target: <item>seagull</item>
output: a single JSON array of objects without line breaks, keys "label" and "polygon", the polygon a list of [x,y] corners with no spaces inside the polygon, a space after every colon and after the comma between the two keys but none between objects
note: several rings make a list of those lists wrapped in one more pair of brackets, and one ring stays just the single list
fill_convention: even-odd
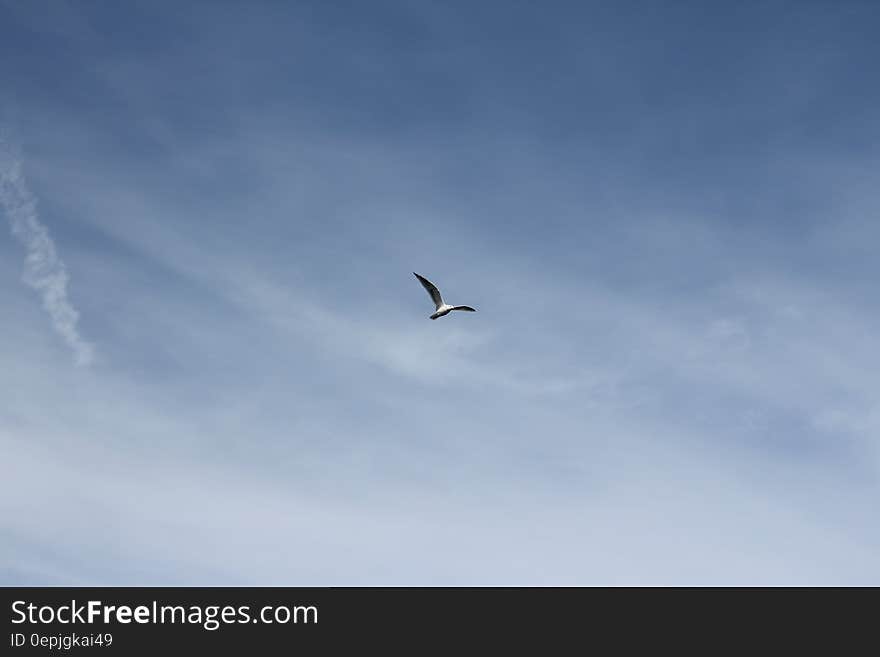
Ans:
[{"label": "seagull", "polygon": [[438,289],[435,285],[425,278],[414,272],[413,273],[427,291],[436,306],[436,311],[430,315],[430,319],[434,320],[446,315],[454,310],[458,310],[472,312],[477,312],[473,307],[461,305],[457,306],[448,305],[444,302]]}]

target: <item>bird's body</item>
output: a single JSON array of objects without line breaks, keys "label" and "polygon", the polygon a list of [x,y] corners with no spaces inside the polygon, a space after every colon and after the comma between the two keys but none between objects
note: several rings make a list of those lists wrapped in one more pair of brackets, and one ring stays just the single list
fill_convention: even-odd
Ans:
[{"label": "bird's body", "polygon": [[438,289],[435,285],[425,278],[414,272],[413,273],[427,291],[434,302],[436,307],[435,312],[430,315],[430,319],[435,320],[448,314],[453,310],[457,310],[471,312],[477,312],[473,307],[460,305],[458,306],[449,305],[444,302]]}]

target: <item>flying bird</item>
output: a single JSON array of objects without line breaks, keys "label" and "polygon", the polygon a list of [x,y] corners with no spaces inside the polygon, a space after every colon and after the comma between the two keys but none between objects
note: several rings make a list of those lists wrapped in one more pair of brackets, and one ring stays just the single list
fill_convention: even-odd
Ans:
[{"label": "flying bird", "polygon": [[438,289],[435,285],[425,278],[414,272],[413,273],[427,291],[436,306],[436,311],[430,315],[430,319],[435,320],[450,313],[451,311],[456,310],[472,312],[477,312],[473,307],[461,305],[456,306],[449,305],[444,302]]}]

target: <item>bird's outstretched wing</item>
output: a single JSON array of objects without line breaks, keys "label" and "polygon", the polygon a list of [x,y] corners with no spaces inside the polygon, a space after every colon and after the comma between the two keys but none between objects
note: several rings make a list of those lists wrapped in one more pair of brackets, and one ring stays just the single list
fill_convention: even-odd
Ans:
[{"label": "bird's outstretched wing", "polygon": [[476,312],[476,309],[469,306],[461,305],[459,306],[455,306],[451,309],[454,310],[458,310],[472,312]]},{"label": "bird's outstretched wing", "polygon": [[438,309],[444,304],[440,293],[436,286],[425,278],[414,272],[413,272],[416,277],[429,294],[434,302],[437,309]]}]

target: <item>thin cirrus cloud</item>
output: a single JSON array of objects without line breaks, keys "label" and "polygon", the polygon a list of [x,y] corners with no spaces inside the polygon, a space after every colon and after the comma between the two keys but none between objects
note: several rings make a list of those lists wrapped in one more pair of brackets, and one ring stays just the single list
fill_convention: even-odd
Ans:
[{"label": "thin cirrus cloud", "polygon": [[68,292],[69,275],[46,226],[39,220],[36,200],[28,187],[22,171],[22,160],[0,140],[0,204],[10,223],[12,233],[24,247],[26,252],[23,276],[23,281],[41,295],[44,307],[50,316],[53,327],[72,351],[77,365],[86,366],[92,362],[94,355],[93,346],[83,338],[78,329],[79,314],[69,299]]},{"label": "thin cirrus cloud", "polygon": [[[108,5],[76,5],[69,18],[20,3],[0,26],[0,47],[28,54],[0,58],[3,92],[17,100],[28,187],[19,158],[4,203],[19,208],[19,240],[38,245],[63,294],[67,276],[43,223],[48,224],[75,286],[61,318],[81,313],[101,356],[88,368],[70,367],[18,272],[21,249],[10,237],[0,247],[0,578],[4,582],[162,583],[860,583],[880,581],[878,379],[875,227],[876,154],[856,145],[873,143],[875,88],[865,83],[877,42],[857,21],[829,8],[804,8],[797,23],[787,12],[710,13],[665,8],[649,17],[573,10],[572,15],[505,4],[506,22],[493,11],[447,2],[442,10],[401,3],[339,13],[320,3],[239,9],[192,1],[184,14],[159,1],[118,11]],[[411,271],[420,271],[482,312],[438,322]],[[86,342],[70,320],[71,346]]]}]

